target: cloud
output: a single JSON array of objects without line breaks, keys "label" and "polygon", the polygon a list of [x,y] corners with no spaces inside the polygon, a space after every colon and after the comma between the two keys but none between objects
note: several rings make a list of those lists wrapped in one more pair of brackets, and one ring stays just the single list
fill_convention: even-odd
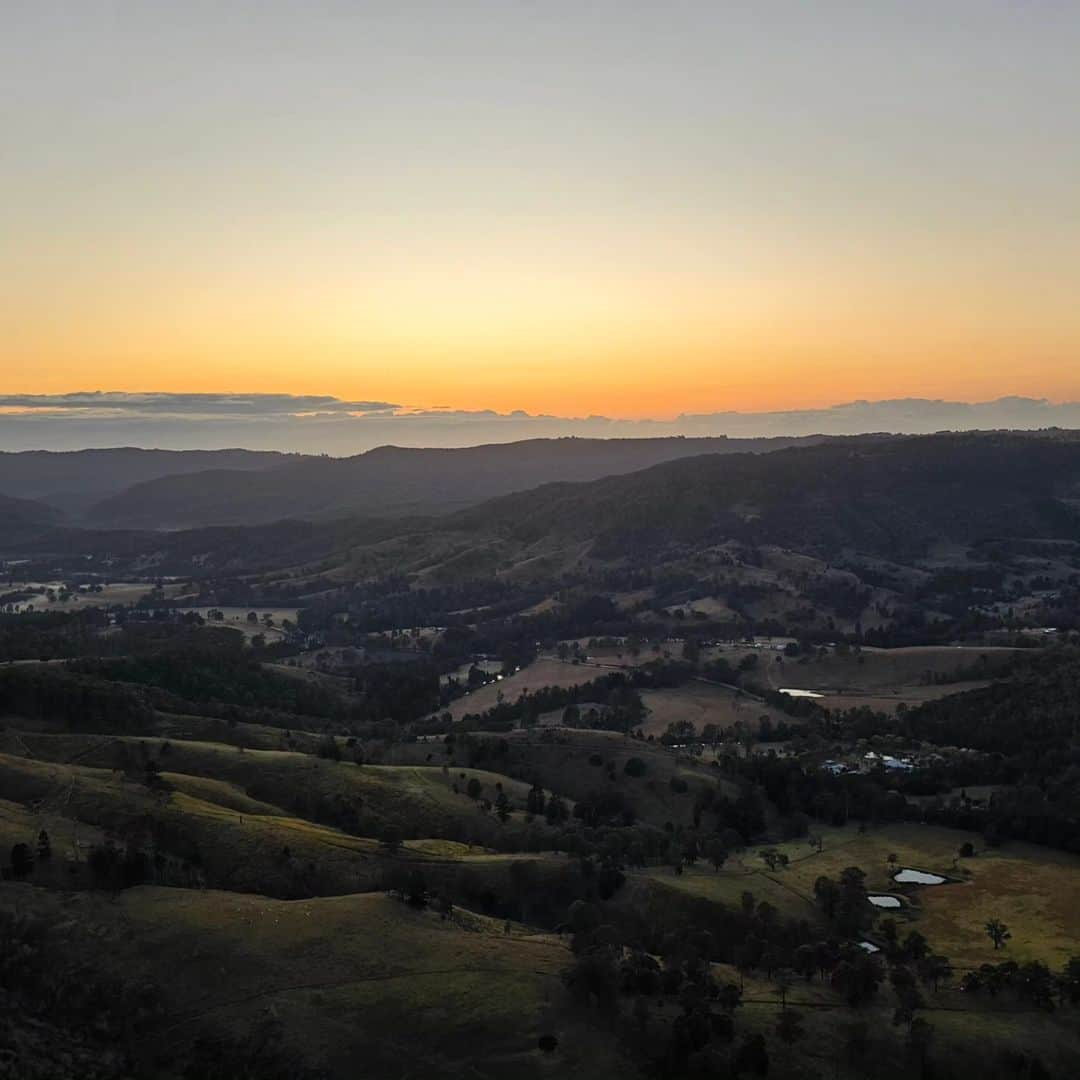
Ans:
[{"label": "cloud", "polygon": [[51,395],[0,395],[0,410],[13,414],[30,415],[73,415],[109,418],[160,416],[186,417],[195,420],[202,418],[235,418],[312,415],[360,415],[395,412],[402,407],[393,403],[366,401],[344,401],[331,396],[304,396],[273,394],[170,393],[166,392],[136,393],[93,391]]},{"label": "cloud", "polygon": [[94,391],[52,395],[0,395],[0,450],[48,449],[61,450],[124,445],[178,449],[240,447],[349,455],[384,444],[449,447],[543,437],[754,436],[885,432],[924,433],[942,430],[1080,428],[1080,403],[1053,403],[1043,399],[1012,397],[979,403],[921,399],[849,402],[822,409],[748,413],[732,411],[682,415],[672,420],[622,420],[602,416],[568,417],[529,414],[521,409],[502,414],[489,409],[416,408],[390,402],[341,399],[327,395],[127,393]]}]

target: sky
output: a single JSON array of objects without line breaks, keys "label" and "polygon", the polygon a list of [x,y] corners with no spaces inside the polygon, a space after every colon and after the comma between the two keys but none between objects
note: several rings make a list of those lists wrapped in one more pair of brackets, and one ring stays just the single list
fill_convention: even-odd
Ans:
[{"label": "sky", "polygon": [[0,57],[0,395],[99,391],[316,395],[418,408],[662,420],[688,413],[817,409],[853,399],[940,398],[965,402],[1017,395],[1080,401],[1080,7],[1064,0],[755,1],[327,2],[108,3],[6,0]]}]

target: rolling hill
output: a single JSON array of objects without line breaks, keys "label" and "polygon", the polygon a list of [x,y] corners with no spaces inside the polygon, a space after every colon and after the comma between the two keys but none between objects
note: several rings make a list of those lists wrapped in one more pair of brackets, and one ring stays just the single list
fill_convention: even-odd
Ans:
[{"label": "rolling hill", "polygon": [[87,522],[99,528],[170,529],[267,523],[287,518],[316,519],[362,515],[400,515],[446,513],[494,497],[555,481],[586,481],[608,475],[633,472],[661,462],[706,453],[763,452],[816,441],[812,439],[659,438],[655,439],[541,439],[457,449],[415,449],[385,446],[348,458],[308,457],[293,459],[261,472],[226,467],[152,478],[99,501],[86,513]]},{"label": "rolling hill", "polygon": [[939,541],[969,543],[1001,537],[1080,538],[1080,439],[965,434],[830,443],[761,455],[704,456],[667,463],[636,473],[583,484],[555,484],[490,502],[452,517],[447,524],[528,544],[552,537],[591,539],[598,555],[677,541],[701,547],[734,539],[800,550],[836,551],[852,548],[887,556],[908,557]]},{"label": "rolling hill", "polygon": [[239,449],[204,451],[177,451],[120,447],[107,449],[90,449],[66,452],[43,451],[0,452],[0,494],[38,500],[76,516],[92,504],[133,485],[173,475],[224,468],[244,472],[274,467],[290,460],[293,455]]}]

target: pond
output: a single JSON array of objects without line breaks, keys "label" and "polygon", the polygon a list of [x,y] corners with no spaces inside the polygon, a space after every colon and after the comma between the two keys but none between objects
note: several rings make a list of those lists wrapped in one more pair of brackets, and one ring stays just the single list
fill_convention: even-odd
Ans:
[{"label": "pond", "polygon": [[871,942],[865,940],[858,942],[858,946],[868,954],[874,954],[880,952],[880,948]]},{"label": "pond", "polygon": [[778,692],[792,697],[801,698],[820,698],[824,696],[822,693],[812,690],[789,688],[780,688]]},{"label": "pond", "polygon": [[903,868],[900,872],[894,875],[894,880],[899,883],[907,883],[925,885],[938,885],[946,883],[947,879],[943,876],[911,868]]},{"label": "pond", "polygon": [[885,894],[887,895],[869,895],[867,898],[870,903],[876,907],[893,909],[901,906],[900,898]]}]

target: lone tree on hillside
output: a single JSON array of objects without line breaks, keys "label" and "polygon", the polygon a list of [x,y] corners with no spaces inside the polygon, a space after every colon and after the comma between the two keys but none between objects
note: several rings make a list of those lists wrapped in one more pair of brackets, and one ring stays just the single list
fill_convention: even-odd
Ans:
[{"label": "lone tree on hillside", "polygon": [[32,872],[34,865],[33,853],[29,845],[25,843],[16,843],[12,848],[10,853],[11,873],[14,878],[22,878],[27,876]]},{"label": "lone tree on hillside", "polygon": [[1011,933],[1006,924],[997,919],[991,919],[985,925],[986,932],[994,944],[995,951],[1003,948],[1011,937]]},{"label": "lone tree on hillside", "polygon": [[394,825],[387,825],[383,830],[380,843],[383,850],[386,854],[395,855],[399,852],[402,846],[402,841],[400,832]]},{"label": "lone tree on hillside", "polygon": [[715,871],[719,871],[726,861],[728,857],[728,853],[722,843],[718,838],[714,838],[709,843],[707,847],[707,856]]}]

